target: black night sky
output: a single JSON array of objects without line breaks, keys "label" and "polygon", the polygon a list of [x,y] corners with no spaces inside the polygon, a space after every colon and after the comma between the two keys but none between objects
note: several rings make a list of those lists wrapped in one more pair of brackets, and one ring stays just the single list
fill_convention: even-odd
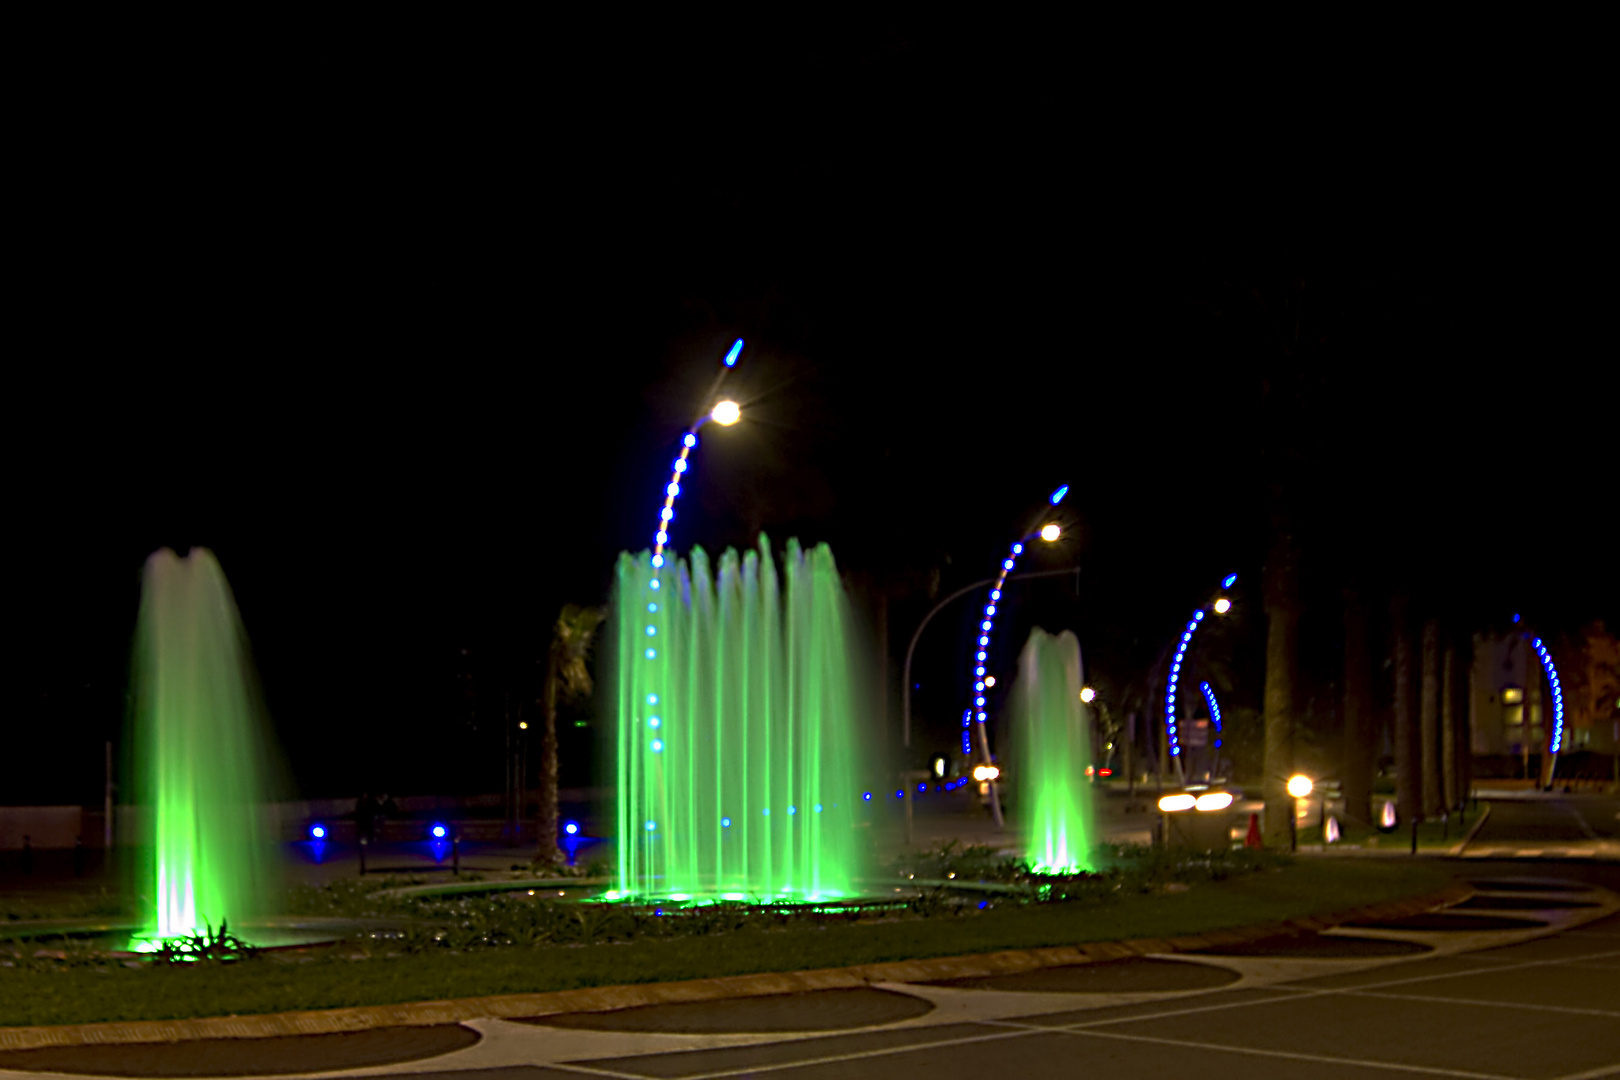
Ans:
[{"label": "black night sky", "polygon": [[[1551,630],[1620,616],[1612,518],[1616,489],[1610,277],[1582,238],[1594,191],[1571,161],[1554,159],[1537,179],[1471,171],[1468,125],[1436,139],[1336,146],[1342,115],[1230,138],[1227,124],[1152,121],[1156,105],[1104,110],[1055,71],[1014,86],[963,63],[962,47],[877,38],[873,44],[788,46],[690,97],[571,98],[564,79],[479,83],[441,100],[431,76],[353,95],[343,110],[258,90],[212,106],[171,87],[155,117],[114,102],[88,116],[95,149],[40,157],[25,286],[15,291],[6,431],[11,643],[4,653],[0,803],[96,800],[103,740],[118,733],[141,561],[158,546],[211,546],[232,582],[295,782],[304,795],[500,790],[502,702],[533,697],[550,626],[563,602],[604,602],[615,552],[647,545],[669,457],[732,338],[749,343],[733,387],[747,422],[704,438],[674,536],[679,549],[749,544],[757,533],[831,543],[862,604],[888,590],[893,695],[907,638],[936,595],[984,576],[1053,487],[1068,482],[1065,541],[1024,568],[1082,565],[1081,578],[1033,587],[1010,606],[998,637],[1007,668],[1032,623],[1080,631],[1089,669],[1105,684],[1140,680],[1176,627],[1227,571],[1243,576],[1231,639],[1236,703],[1258,707],[1264,628],[1258,585],[1274,480],[1298,520],[1307,596],[1301,659],[1313,692],[1332,696],[1342,585],[1410,589],[1424,607],[1480,630],[1519,610]],[[919,651],[918,753],[947,745],[961,692],[964,607],[938,620]],[[785,88],[737,106],[719,82]],[[563,782],[588,781],[581,742]]]}]

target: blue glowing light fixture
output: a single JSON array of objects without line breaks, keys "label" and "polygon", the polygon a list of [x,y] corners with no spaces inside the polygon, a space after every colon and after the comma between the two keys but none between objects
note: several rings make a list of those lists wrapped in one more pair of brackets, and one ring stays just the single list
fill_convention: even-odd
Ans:
[{"label": "blue glowing light fixture", "polygon": [[1556,754],[1560,752],[1563,727],[1564,711],[1561,690],[1561,683],[1550,653],[1541,638],[1535,638],[1532,642],[1549,683],[1553,706],[1553,719],[1552,736],[1549,744],[1551,753]]},{"label": "blue glowing light fixture", "polygon": [[567,821],[564,825],[564,832],[568,835],[573,836],[579,834],[579,826],[577,822],[571,821]]},{"label": "blue glowing light fixture", "polygon": [[[1164,715],[1169,752],[1172,757],[1179,758],[1181,750],[1178,732],[1176,699],[1179,680],[1186,654],[1195,633],[1206,617],[1207,611],[1203,608],[1199,608],[1185,626],[1179,637],[1168,675],[1164,709]],[[1222,580],[1222,589],[1229,588],[1236,582],[1236,574],[1230,574]],[[1212,693],[1206,689],[1206,695],[1211,702],[1212,720],[1215,716]]]},{"label": "blue glowing light fixture", "polygon": [[317,840],[321,840],[325,839],[327,835],[327,831],[324,825],[318,823],[311,826],[309,832],[312,839]]},{"label": "blue glowing light fixture", "polygon": [[739,337],[733,344],[723,359],[723,364],[728,368],[734,367],[739,357],[744,346],[744,340]]},{"label": "blue glowing light fixture", "polygon": [[[964,755],[971,757],[972,729],[967,723],[969,717],[977,721],[984,761],[987,765],[992,759],[985,723],[987,719],[986,700],[982,695],[984,666],[993,631],[995,616],[1005,583],[1015,566],[1016,560],[1024,551],[1023,540],[1030,537],[1021,537],[1010,546],[1009,555],[1002,560],[998,576],[991,590],[980,624],[981,632],[973,662],[973,676],[969,684],[975,686],[974,706],[964,718],[963,749]],[[1062,485],[1049,496],[1050,505],[1057,505],[1069,491],[1069,485]],[[998,803],[996,813],[999,823],[1000,813]]]},{"label": "blue glowing light fixture", "polygon": [[1206,700],[1214,730],[1214,747],[1218,749],[1223,745],[1221,736],[1223,728],[1220,709],[1214,692],[1208,681],[1200,682],[1200,688]]},{"label": "blue glowing light fixture", "polygon": [[430,830],[430,835],[436,839],[444,839],[447,835],[447,827],[441,823],[434,823]]}]

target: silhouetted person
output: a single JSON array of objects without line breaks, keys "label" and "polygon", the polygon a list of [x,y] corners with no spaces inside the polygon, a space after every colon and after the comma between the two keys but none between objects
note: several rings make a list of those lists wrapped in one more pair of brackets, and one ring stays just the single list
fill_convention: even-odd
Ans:
[{"label": "silhouetted person", "polygon": [[366,792],[358,800],[355,812],[358,838],[369,845],[375,838],[376,821],[380,806],[370,793]]}]

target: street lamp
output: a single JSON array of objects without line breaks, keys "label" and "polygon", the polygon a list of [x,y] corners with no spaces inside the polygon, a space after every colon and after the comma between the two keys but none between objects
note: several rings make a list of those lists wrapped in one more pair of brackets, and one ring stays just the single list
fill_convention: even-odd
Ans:
[{"label": "street lamp", "polygon": [[[1175,761],[1178,773],[1184,775],[1181,759],[1182,746],[1178,735],[1177,708],[1177,689],[1184,660],[1194,635],[1210,609],[1220,616],[1230,612],[1232,604],[1227,596],[1220,595],[1206,608],[1200,607],[1186,625],[1177,643],[1167,678],[1164,711],[1166,742],[1169,754]],[[1221,580],[1220,590],[1228,590],[1236,583],[1237,574],[1229,574]],[[1214,748],[1219,749],[1222,740],[1215,736]]]},{"label": "street lamp", "polygon": [[1081,689],[1079,693],[1080,700],[1084,703],[1089,704],[1095,700],[1096,696],[1096,692],[1094,688],[1087,686]]},{"label": "street lamp", "polygon": [[[983,766],[994,769],[986,725],[986,665],[994,622],[1003,587],[1017,560],[1024,550],[1024,542],[1038,536],[1045,542],[1054,542],[1061,533],[1060,527],[1053,522],[1041,523],[1047,512],[1043,510],[1023,537],[1012,544],[1009,554],[1003,558],[999,574],[990,592],[980,624],[972,676],[973,693],[972,705],[963,715],[963,754],[971,757],[974,732],[978,735],[977,741]],[[996,777],[989,778],[989,792],[993,816],[998,828],[1004,826]],[[1053,508],[1059,505],[1068,492],[1070,486],[1064,484],[1050,495],[1048,501]]]},{"label": "street lamp", "polygon": [[734,401],[728,399],[721,401],[715,405],[711,413],[710,417],[722,426],[731,426],[740,420],[740,406]]}]

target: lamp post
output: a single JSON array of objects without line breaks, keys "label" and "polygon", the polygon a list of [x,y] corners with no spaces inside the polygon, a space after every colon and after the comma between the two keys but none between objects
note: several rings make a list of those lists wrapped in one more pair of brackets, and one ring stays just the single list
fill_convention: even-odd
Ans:
[{"label": "lamp post", "polygon": [[[954,601],[974,591],[996,583],[998,578],[985,578],[958,589],[939,601],[921,620],[908,643],[903,668],[902,723],[902,745],[909,748],[911,744],[911,683],[910,672],[915,651],[923,631],[936,615]],[[1072,567],[1058,570],[1011,574],[1004,579],[1007,583],[1074,574],[1078,574],[1080,568]]]},{"label": "lamp post", "polygon": [[[1237,574],[1228,574],[1220,583],[1221,593],[1210,603],[1200,607],[1185,626],[1177,642],[1167,679],[1164,706],[1165,739],[1164,743],[1170,758],[1174,759],[1178,775],[1185,783],[1185,773],[1181,759],[1182,748],[1178,734],[1177,707],[1177,691],[1183,662],[1194,635],[1211,609],[1218,615],[1226,615],[1231,609],[1231,601],[1223,592],[1232,588],[1237,579]],[[1218,750],[1222,742],[1215,737],[1214,748]]]},{"label": "lamp post", "polygon": [[[675,503],[681,492],[689,470],[692,452],[698,445],[698,430],[711,419],[728,428],[740,419],[741,407],[734,401],[719,397],[725,381],[743,351],[744,341],[738,338],[722,358],[721,367],[705,399],[705,411],[695,418],[681,438],[679,454],[673,463],[670,478],[665,487],[663,503],[658,514],[649,563],[651,568],[642,598],[646,611],[644,660],[651,666],[658,658],[662,632],[669,627],[661,590],[661,572],[667,561],[664,553],[670,542]],[[617,800],[619,823],[619,878],[621,885],[628,880],[628,861],[633,837],[641,835],[639,830],[633,831],[628,816],[629,778],[625,731],[620,731],[617,759]],[[649,703],[656,703],[666,691],[654,681],[655,690],[647,696]],[[651,717],[648,722],[651,727],[661,727],[661,718]],[[650,820],[645,824],[649,836],[656,828],[656,822]],[[662,748],[662,738],[652,742],[655,751]]]},{"label": "lamp post", "polygon": [[[999,573],[989,594],[980,624],[972,673],[972,706],[964,715],[963,751],[970,756],[973,742],[977,743],[990,799],[993,817],[998,828],[1005,826],[999,798],[999,771],[991,772],[995,767],[988,739],[986,701],[986,666],[997,607],[1005,584],[1024,548],[1024,543],[1037,537],[1048,543],[1055,542],[1061,534],[1060,526],[1048,520],[1049,511],[1043,509],[1035,518],[1023,536],[1013,543],[1007,556],[1003,558]],[[1052,507],[1058,506],[1070,490],[1065,483],[1047,498]]]}]

